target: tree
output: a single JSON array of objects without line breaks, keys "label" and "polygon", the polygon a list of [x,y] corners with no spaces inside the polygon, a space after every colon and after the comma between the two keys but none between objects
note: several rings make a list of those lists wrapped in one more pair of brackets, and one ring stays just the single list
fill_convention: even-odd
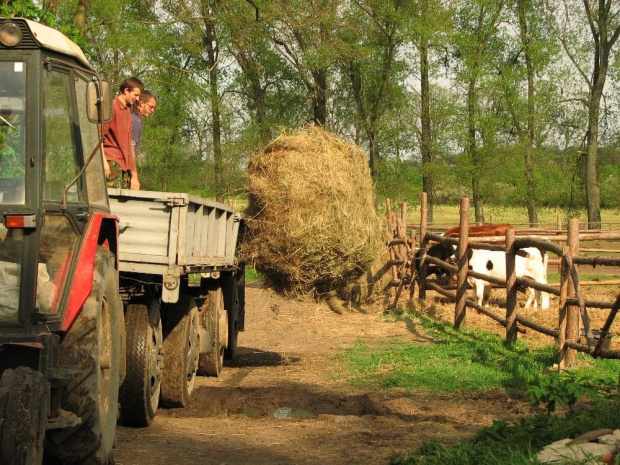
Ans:
[{"label": "tree", "polygon": [[208,1],[203,0],[201,5],[202,9],[202,18],[204,26],[204,36],[203,40],[206,50],[207,63],[209,71],[209,93],[212,122],[212,133],[214,166],[216,199],[220,201],[223,200],[224,189],[223,180],[223,160],[221,141],[221,122],[220,101],[218,81],[219,51],[219,42],[218,33],[216,29],[215,9],[219,6],[219,1],[215,0]]},{"label": "tree", "polygon": [[369,161],[372,177],[377,179],[378,163],[381,158],[379,146],[380,134],[385,123],[387,111],[391,108],[403,106],[403,88],[398,84],[403,75],[404,63],[396,57],[404,41],[403,28],[407,17],[403,2],[377,2],[370,0],[362,0],[349,3],[350,8],[344,12],[344,26],[340,31],[342,43],[347,45],[342,47],[340,58],[343,74],[348,77],[350,84],[350,92],[357,111],[357,120],[366,136],[369,153]]},{"label": "tree", "polygon": [[441,0],[420,0],[414,4],[414,13],[412,17],[412,41],[418,52],[420,67],[419,71],[420,83],[420,127],[419,142],[423,173],[423,184],[422,191],[427,193],[429,221],[433,222],[433,215],[435,200],[435,179],[433,165],[436,157],[431,143],[434,137],[431,115],[431,48],[440,46],[443,37],[447,31],[450,21],[448,11]]},{"label": "tree", "polygon": [[461,64],[457,79],[466,85],[466,111],[467,131],[465,149],[470,165],[470,177],[476,222],[484,222],[484,198],[481,186],[481,178],[483,171],[483,155],[477,141],[486,135],[492,137],[492,131],[484,131],[479,125],[479,86],[488,70],[490,58],[493,54],[503,10],[505,5],[503,0],[464,0],[458,7],[455,18],[455,26],[454,45]]},{"label": "tree", "polygon": [[306,100],[306,92],[295,70],[290,67],[272,45],[269,27],[262,17],[260,9],[245,0],[222,2],[219,18],[227,35],[226,41],[230,55],[234,57],[239,70],[230,86],[230,92],[235,94],[246,111],[249,118],[239,130],[240,143],[247,145],[252,150],[266,145],[277,133],[277,128],[297,125],[307,112],[302,103]]},{"label": "tree", "polygon": [[598,183],[598,151],[600,107],[607,76],[611,51],[620,34],[620,25],[617,20],[620,10],[616,4],[612,10],[612,0],[603,0],[593,1],[583,0],[584,10],[592,37],[593,65],[589,81],[590,95],[588,110],[587,148],[586,161],[586,197],[589,228],[600,228],[601,214],[600,210],[601,204],[600,190]]},{"label": "tree", "polygon": [[[601,200],[598,175],[599,130],[601,105],[608,74],[612,49],[616,43],[620,34],[619,5],[613,0],[584,0],[580,2],[565,0],[562,6],[562,21],[561,28],[558,32],[559,39],[566,54],[577,70],[588,90],[588,97],[585,103],[588,111],[585,154],[586,162],[586,174],[585,178],[586,196],[586,204],[589,228],[600,228],[601,214]],[[582,44],[585,39],[579,35],[583,25],[572,23],[580,16],[585,22],[590,38],[587,45],[590,51],[591,69],[587,70],[580,58],[578,46]]]},{"label": "tree", "polygon": [[312,109],[312,122],[324,126],[327,121],[329,69],[335,65],[336,51],[335,34],[337,13],[340,0],[256,0],[252,2],[257,7],[259,16],[267,23],[272,43],[277,51],[283,58],[298,74],[299,78],[307,90]]},{"label": "tree", "polygon": [[528,29],[527,12],[530,0],[517,0],[517,8],[520,38],[523,47],[527,77],[527,130],[524,138],[525,154],[526,199],[529,222],[532,227],[537,226],[538,220],[537,216],[533,170],[534,135],[535,129],[534,87],[534,67],[531,48],[532,46],[531,33]]}]

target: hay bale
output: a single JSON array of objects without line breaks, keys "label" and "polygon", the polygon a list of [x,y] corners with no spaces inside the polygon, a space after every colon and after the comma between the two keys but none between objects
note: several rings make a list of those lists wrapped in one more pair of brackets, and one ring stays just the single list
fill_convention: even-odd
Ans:
[{"label": "hay bale", "polygon": [[308,126],[293,134],[284,134],[272,141],[264,151],[254,156],[249,165],[248,187],[250,199],[247,215],[247,230],[241,254],[263,273],[268,283],[277,290],[290,294],[311,294],[322,296],[339,291],[364,274],[365,269],[374,262],[379,252],[380,223],[375,207],[375,197],[366,154],[363,150],[315,126]]}]

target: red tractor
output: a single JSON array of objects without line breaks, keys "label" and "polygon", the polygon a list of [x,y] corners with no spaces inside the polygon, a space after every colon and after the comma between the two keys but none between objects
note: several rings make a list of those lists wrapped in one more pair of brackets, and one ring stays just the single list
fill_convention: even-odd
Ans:
[{"label": "red tractor", "polygon": [[32,21],[0,18],[0,423],[0,464],[37,464],[43,462],[81,464],[110,462],[118,413],[118,394],[125,370],[125,330],[123,306],[119,292],[118,255],[118,219],[110,213],[103,172],[100,139],[101,123],[110,120],[112,95],[109,85],[99,79],[80,49],[59,32]]}]

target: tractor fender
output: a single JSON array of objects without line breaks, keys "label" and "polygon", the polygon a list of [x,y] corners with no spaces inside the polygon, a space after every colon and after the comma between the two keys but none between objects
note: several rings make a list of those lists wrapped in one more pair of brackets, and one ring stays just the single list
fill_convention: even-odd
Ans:
[{"label": "tractor fender", "polygon": [[111,250],[116,257],[116,270],[118,270],[118,217],[108,214],[96,212],[91,214],[85,228],[83,238],[77,252],[77,257],[72,282],[67,284],[71,290],[61,326],[62,331],[68,331],[79,314],[92,289],[95,258],[97,248],[100,244]]}]

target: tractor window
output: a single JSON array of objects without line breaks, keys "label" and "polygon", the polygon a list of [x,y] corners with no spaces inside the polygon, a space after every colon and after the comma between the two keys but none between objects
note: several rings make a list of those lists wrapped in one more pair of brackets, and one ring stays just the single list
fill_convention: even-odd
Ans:
[{"label": "tractor window", "polygon": [[23,230],[17,229],[5,229],[4,224],[0,224],[0,322],[16,322],[18,318],[21,266],[21,259],[23,236]]},{"label": "tractor window", "polygon": [[[79,75],[76,79],[76,91],[78,111],[82,141],[83,151],[85,159],[90,156],[93,150],[99,146],[99,132],[97,124],[90,122],[87,115],[86,98],[87,81]],[[101,148],[98,148],[96,154],[86,168],[86,178],[89,203],[92,203],[104,206],[108,206],[106,187],[105,183]]]},{"label": "tractor window", "polygon": [[[74,125],[71,109],[72,105],[69,75],[59,71],[52,70],[43,73],[43,139],[44,167],[43,199],[60,201],[67,186],[75,177],[79,171],[75,142]],[[83,200],[82,195],[81,180],[72,185],[67,194],[67,200],[72,201]]]},{"label": "tractor window", "polygon": [[1,85],[0,94],[0,204],[25,204],[25,146],[26,136],[25,101],[26,64],[21,62],[0,62],[0,81]]},{"label": "tractor window", "polygon": [[59,297],[66,278],[73,251],[77,242],[77,234],[67,218],[61,215],[47,213],[41,231],[39,253],[39,262],[37,280],[37,305],[41,313],[57,313]]}]

